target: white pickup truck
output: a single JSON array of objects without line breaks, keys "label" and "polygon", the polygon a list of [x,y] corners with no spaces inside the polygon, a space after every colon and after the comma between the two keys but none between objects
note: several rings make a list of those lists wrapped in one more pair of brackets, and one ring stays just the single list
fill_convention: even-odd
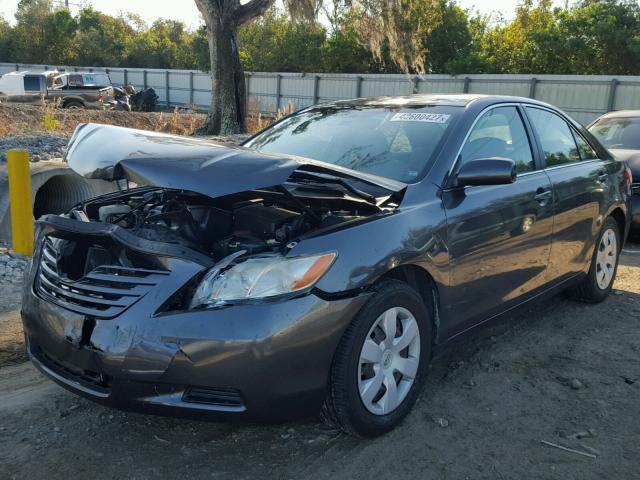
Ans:
[{"label": "white pickup truck", "polygon": [[79,108],[102,109],[108,106],[114,95],[109,76],[105,73],[82,73],[78,72],[62,73],[55,71],[47,71],[45,72],[11,72],[0,77],[0,101],[6,102],[39,105],[44,98],[44,102],[58,102],[62,108]]}]

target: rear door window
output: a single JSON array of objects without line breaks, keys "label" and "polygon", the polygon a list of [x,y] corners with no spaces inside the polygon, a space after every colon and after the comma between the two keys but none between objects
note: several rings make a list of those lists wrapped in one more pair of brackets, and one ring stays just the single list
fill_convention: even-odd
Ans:
[{"label": "rear door window", "polygon": [[516,165],[517,172],[521,173],[534,170],[534,162],[530,142],[518,109],[514,105],[494,108],[483,114],[471,131],[461,154],[462,165],[469,161],[487,158],[504,158],[513,160]]},{"label": "rear door window", "polygon": [[568,124],[559,116],[547,110],[533,107],[526,107],[528,115],[534,128],[538,135],[544,155],[547,167],[550,167],[578,162],[582,159],[581,158],[574,136]]}]

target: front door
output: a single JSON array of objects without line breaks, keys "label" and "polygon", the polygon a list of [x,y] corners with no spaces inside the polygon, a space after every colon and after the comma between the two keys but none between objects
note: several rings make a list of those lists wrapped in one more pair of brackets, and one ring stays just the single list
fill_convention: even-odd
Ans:
[{"label": "front door", "polygon": [[453,188],[443,192],[443,202],[448,222],[448,241],[451,270],[450,277],[452,297],[445,302],[451,335],[466,329],[518,303],[546,283],[546,269],[550,254],[553,219],[550,181],[544,170],[536,168],[530,134],[525,126],[521,109],[514,105],[494,107],[482,114],[471,131],[462,150],[459,165],[472,160],[495,157],[512,159],[516,163],[518,176],[514,184],[491,186],[472,186]]}]

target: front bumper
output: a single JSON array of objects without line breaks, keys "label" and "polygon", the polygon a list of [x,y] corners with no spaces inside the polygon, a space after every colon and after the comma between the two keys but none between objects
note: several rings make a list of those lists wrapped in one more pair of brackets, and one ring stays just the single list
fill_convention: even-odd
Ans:
[{"label": "front bumper", "polygon": [[184,259],[166,258],[169,274],[165,280],[115,318],[101,319],[72,311],[43,298],[35,291],[34,280],[37,274],[40,254],[36,254],[24,289],[22,315],[28,351],[33,362],[43,373],[67,389],[102,404],[125,410],[203,419],[232,418],[265,421],[280,421],[317,413],[322,405],[334,351],[346,327],[369,296],[364,294],[349,298],[326,300],[314,295],[279,301],[237,305],[217,309],[160,314],[155,313],[174,292],[201,270],[202,266]]}]

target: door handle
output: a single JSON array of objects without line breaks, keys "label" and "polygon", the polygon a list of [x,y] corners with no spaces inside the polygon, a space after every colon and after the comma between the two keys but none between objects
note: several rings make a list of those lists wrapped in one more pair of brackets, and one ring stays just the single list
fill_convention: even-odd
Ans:
[{"label": "door handle", "polygon": [[540,188],[536,191],[536,196],[535,194],[534,198],[540,205],[541,206],[545,206],[552,196],[552,191],[550,190],[546,190],[542,188]]}]

